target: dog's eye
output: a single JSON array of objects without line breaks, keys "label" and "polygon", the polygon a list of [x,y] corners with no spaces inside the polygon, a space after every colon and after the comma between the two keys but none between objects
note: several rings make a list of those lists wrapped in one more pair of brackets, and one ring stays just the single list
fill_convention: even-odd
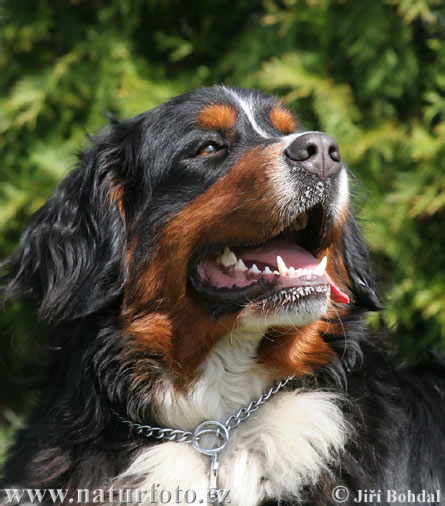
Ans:
[{"label": "dog's eye", "polygon": [[208,142],[199,149],[198,154],[200,156],[206,156],[211,155],[221,150],[225,146],[222,146],[214,142]]}]

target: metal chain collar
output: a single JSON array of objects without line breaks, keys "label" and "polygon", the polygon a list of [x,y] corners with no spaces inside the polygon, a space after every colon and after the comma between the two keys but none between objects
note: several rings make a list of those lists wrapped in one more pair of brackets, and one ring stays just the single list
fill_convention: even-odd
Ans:
[{"label": "metal chain collar", "polygon": [[[113,410],[114,415],[123,423],[130,427],[130,429],[135,429],[138,434],[143,434],[146,438],[164,439],[168,441],[175,441],[179,442],[192,443],[202,435],[202,428],[205,428],[206,433],[214,433],[218,438],[223,434],[228,433],[250,417],[259,407],[268,401],[270,397],[274,395],[288,384],[295,376],[291,376],[275,385],[267,392],[261,395],[256,401],[252,401],[246,406],[240,408],[236,413],[229,416],[223,425],[216,421],[206,421],[202,423],[196,428],[194,432],[181,430],[177,429],[154,427],[137,423],[122,417],[117,411]],[[219,427],[214,430],[206,428],[208,424],[215,424]],[[219,432],[223,429],[223,433]]]},{"label": "metal chain collar", "polygon": [[[291,381],[294,375],[286,379],[281,381],[259,397],[256,401],[252,401],[246,406],[240,408],[236,413],[229,416],[224,424],[215,420],[207,420],[198,425],[193,432],[176,429],[155,427],[140,424],[123,418],[120,414],[113,410],[113,412],[118,419],[132,429],[136,429],[138,433],[148,437],[154,437],[155,439],[188,443],[192,444],[194,449],[210,458],[210,471],[209,498],[211,504],[220,504],[217,482],[219,464],[218,459],[219,452],[224,449],[229,440],[230,432],[251,416],[260,406],[268,401],[270,397],[274,395]],[[199,439],[205,434],[213,434],[216,438],[216,443],[211,447],[205,447]]]}]

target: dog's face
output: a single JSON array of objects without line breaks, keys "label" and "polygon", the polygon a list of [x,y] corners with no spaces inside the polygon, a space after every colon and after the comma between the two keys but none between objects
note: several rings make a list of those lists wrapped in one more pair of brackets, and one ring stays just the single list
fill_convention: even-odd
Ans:
[{"label": "dog's face", "polygon": [[180,388],[196,377],[215,344],[224,336],[241,328],[255,328],[259,333],[255,359],[272,375],[307,374],[332,359],[334,352],[323,337],[326,332],[335,331],[337,316],[377,307],[378,301],[364,246],[357,227],[348,210],[348,177],[335,140],[320,132],[307,132],[279,101],[255,91],[214,87],[179,97],[133,119],[113,124],[96,138],[93,147],[82,155],[80,167],[68,176],[45,207],[36,216],[24,236],[13,264],[13,280],[9,289],[30,288],[40,299],[40,317],[52,322],[80,320],[98,312],[113,314],[126,341],[125,353],[148,357],[172,376]]},{"label": "dog's face", "polygon": [[[348,299],[341,289],[347,290],[345,274],[333,267],[330,249],[340,234],[347,212],[348,194],[346,170],[341,161],[338,147],[332,139],[321,133],[303,133],[291,113],[275,100],[258,93],[217,89],[199,92],[160,107],[156,112],[162,126],[158,139],[149,139],[146,167],[159,174],[149,202],[139,214],[131,236],[128,258],[129,277],[124,304],[128,331],[141,342],[159,334],[164,336],[159,350],[163,356],[171,355],[171,366],[179,365],[182,373],[193,374],[216,341],[223,335],[240,326],[250,325],[263,328],[264,334],[270,326],[293,328],[309,325],[326,315],[332,301],[346,303]],[[154,230],[148,227],[155,212],[158,216],[155,225],[157,239],[147,253],[147,246]],[[261,351],[268,362],[277,361],[270,349]],[[329,353],[320,340],[318,352]],[[149,114],[146,119],[149,133],[153,119]]]}]

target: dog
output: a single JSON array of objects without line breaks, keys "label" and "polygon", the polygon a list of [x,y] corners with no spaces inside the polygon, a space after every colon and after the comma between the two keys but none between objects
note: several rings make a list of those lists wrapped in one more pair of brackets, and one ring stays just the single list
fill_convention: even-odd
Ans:
[{"label": "dog", "polygon": [[[45,381],[32,412],[8,453],[3,480],[4,489],[41,489],[44,503],[57,503],[47,490],[66,493],[65,502],[119,504],[210,503],[231,504],[236,506],[433,503],[444,504],[439,494],[445,483],[445,371],[443,359],[432,354],[414,368],[395,366],[387,338],[367,329],[366,314],[383,309],[377,281],[361,231],[350,204],[350,174],[335,140],[320,131],[307,131],[278,99],[253,90],[217,86],[190,92],[129,120],[112,120],[80,155],[78,165],[61,183],[47,203],[33,216],[15,253],[4,266],[4,299],[31,299],[46,336],[47,362]],[[16,502],[31,503],[27,495],[16,497]]]}]

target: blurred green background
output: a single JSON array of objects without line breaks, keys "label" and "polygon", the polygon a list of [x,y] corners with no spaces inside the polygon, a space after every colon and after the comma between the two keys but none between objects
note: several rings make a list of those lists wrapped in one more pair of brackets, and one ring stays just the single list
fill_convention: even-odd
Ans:
[{"label": "blurred green background", "polygon": [[[86,132],[94,133],[105,124],[104,110],[121,117],[132,116],[193,88],[214,83],[258,88],[279,96],[298,114],[307,128],[325,130],[339,142],[343,157],[363,184],[354,185],[355,200],[375,262],[381,274],[388,308],[384,314],[370,319],[374,328],[387,324],[405,360],[413,360],[431,344],[444,348],[445,337],[445,36],[445,6],[441,0],[255,0],[251,1],[213,0],[187,1],[171,0],[11,0],[0,4],[0,258],[10,255],[30,215],[39,208],[75,161],[74,153],[85,144]],[[14,382],[6,364],[18,362],[26,326],[15,305],[4,313],[0,321],[0,456],[27,405],[26,388]]]}]

